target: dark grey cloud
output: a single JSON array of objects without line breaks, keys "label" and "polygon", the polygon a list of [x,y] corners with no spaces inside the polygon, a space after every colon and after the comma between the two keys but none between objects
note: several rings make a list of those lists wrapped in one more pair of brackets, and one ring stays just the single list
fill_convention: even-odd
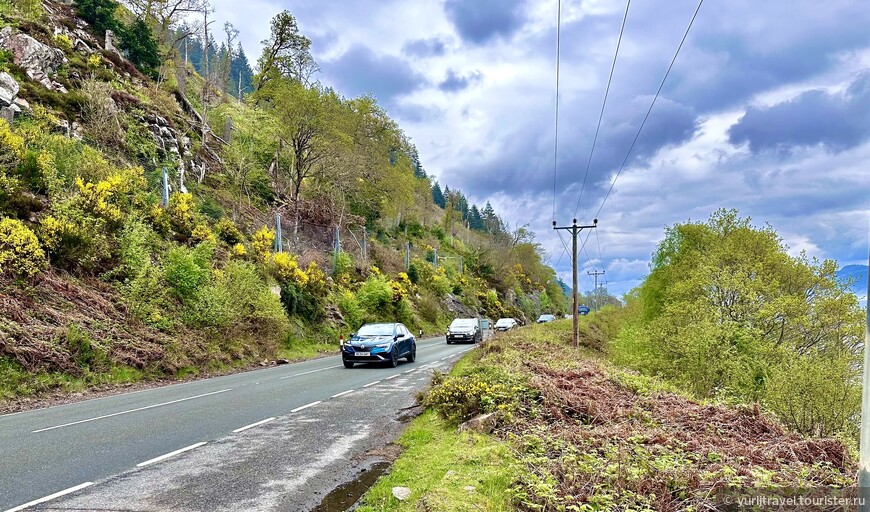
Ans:
[{"label": "dark grey cloud", "polygon": [[870,73],[863,73],[844,92],[831,94],[823,90],[807,91],[792,99],[766,108],[750,107],[742,118],[729,129],[729,142],[736,144],[748,143],[750,150],[754,153],[769,151],[787,152],[796,147],[822,146],[833,153],[857,146],[870,138]]},{"label": "dark grey cloud", "polygon": [[525,18],[525,0],[446,0],[444,7],[447,17],[453,24],[463,40],[477,44],[483,44],[497,37],[509,37],[521,27]]},{"label": "dark grey cloud", "polygon": [[457,73],[452,69],[448,69],[446,78],[438,84],[438,88],[444,92],[453,93],[461,91],[477,83],[481,80],[483,75],[478,70],[467,75],[461,75]]},{"label": "dark grey cloud", "polygon": [[389,108],[396,97],[409,93],[427,84],[427,80],[412,68],[405,59],[388,55],[379,55],[363,45],[355,45],[335,60],[325,62],[321,64],[325,82],[333,86],[344,96],[357,96],[368,93],[372,94],[383,104]]},{"label": "dark grey cloud", "polygon": [[410,40],[405,43],[402,48],[402,53],[408,56],[422,58],[443,56],[446,52],[448,41],[440,37],[430,37],[432,38]]}]

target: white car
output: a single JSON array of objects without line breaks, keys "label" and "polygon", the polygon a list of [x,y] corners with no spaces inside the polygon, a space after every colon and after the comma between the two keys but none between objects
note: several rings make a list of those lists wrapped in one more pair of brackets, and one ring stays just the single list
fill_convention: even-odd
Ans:
[{"label": "white car", "polygon": [[512,329],[518,325],[517,321],[512,318],[500,318],[495,324],[495,331],[507,331]]}]

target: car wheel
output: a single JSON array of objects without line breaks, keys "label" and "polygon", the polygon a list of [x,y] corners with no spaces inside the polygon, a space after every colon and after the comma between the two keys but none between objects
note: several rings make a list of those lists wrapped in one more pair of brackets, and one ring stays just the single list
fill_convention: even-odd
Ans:
[{"label": "car wheel", "polygon": [[411,350],[406,358],[409,363],[413,363],[415,361],[416,357],[416,344],[412,344],[411,349]]},{"label": "car wheel", "polygon": [[398,350],[395,346],[391,352],[391,356],[389,361],[388,362],[390,366],[394,368],[398,366],[399,358],[398,354]]},{"label": "car wheel", "polygon": [[354,367],[354,362],[345,360],[344,362],[343,360],[344,367],[349,369]]},{"label": "car wheel", "polygon": [[452,341],[449,339],[447,339],[446,342],[448,344],[452,344]]}]

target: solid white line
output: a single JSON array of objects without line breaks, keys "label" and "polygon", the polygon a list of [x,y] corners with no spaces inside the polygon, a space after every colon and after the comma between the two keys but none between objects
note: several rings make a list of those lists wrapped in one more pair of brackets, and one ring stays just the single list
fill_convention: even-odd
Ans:
[{"label": "solid white line", "polygon": [[370,383],[363,386],[361,387],[365,388],[376,385],[377,384],[381,382],[380,379],[379,381],[375,381]]},{"label": "solid white line", "polygon": [[236,433],[238,433],[257,426],[264,424],[273,420],[277,418],[273,417],[269,417],[269,418],[256,422],[234,430],[231,432]]},{"label": "solid white line", "polygon": [[87,487],[93,485],[93,482],[86,482],[73,487],[72,487],[38,499],[18,506],[7,510],[4,512],[16,512],[51,500],[77,491]]},{"label": "solid white line", "polygon": [[32,433],[36,433],[74,425],[98,420],[139,411],[172,404],[194,399],[230,391],[232,389],[225,389],[218,391],[212,392],[184,398],[152,405],[142,407],[110,414],[54,426],[32,431]]},{"label": "solid white line", "polygon": [[337,398],[342,396],[353,392],[355,390],[351,389],[337,394],[332,396],[331,398]]},{"label": "solid white line", "polygon": [[290,412],[293,413],[300,411],[307,408],[312,407],[321,403],[323,402],[319,401],[316,401],[314,402],[313,402],[291,410]]},{"label": "solid white line", "polygon": [[400,375],[401,374],[397,374],[385,378],[384,380],[388,380],[399,377]]},{"label": "solid white line", "polygon": [[206,442],[201,442],[189,446],[160,456],[137,464],[137,467],[143,467],[151,464],[157,462],[164,460],[178,454],[195,449],[206,444]]},{"label": "solid white line", "polygon": [[334,365],[336,366],[332,366],[324,368],[308,371],[296,374],[286,376],[282,377],[279,377],[279,381],[281,379],[285,379],[314,373],[327,370],[329,369],[338,368],[342,366],[343,365]]}]

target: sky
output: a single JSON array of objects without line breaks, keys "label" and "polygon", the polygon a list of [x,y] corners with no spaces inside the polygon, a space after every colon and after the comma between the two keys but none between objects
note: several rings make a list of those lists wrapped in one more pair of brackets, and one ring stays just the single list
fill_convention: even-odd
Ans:
[{"label": "sky", "polygon": [[718,208],[735,208],[757,225],[772,224],[794,255],[836,259],[842,265],[867,262],[870,191],[870,0],[706,0],[629,159],[626,154],[697,5],[697,0],[636,0],[631,3],[599,135],[590,161],[591,146],[626,4],[623,0],[562,0],[558,148],[555,152],[556,46],[558,0],[246,0],[213,0],[218,21],[234,23],[252,63],[269,33],[269,19],[281,10],[291,11],[312,43],[312,53],[322,69],[317,78],[349,97],[372,93],[416,144],[424,169],[444,186],[461,189],[473,204],[490,202],[512,227],[529,224],[562,278],[570,284],[570,258],[551,226],[554,219],[564,226],[575,216],[585,225],[598,213],[598,224],[581,252],[581,292],[593,288],[589,271],[604,270],[607,290],[619,296],[640,283],[666,227],[679,222],[705,220]]}]

